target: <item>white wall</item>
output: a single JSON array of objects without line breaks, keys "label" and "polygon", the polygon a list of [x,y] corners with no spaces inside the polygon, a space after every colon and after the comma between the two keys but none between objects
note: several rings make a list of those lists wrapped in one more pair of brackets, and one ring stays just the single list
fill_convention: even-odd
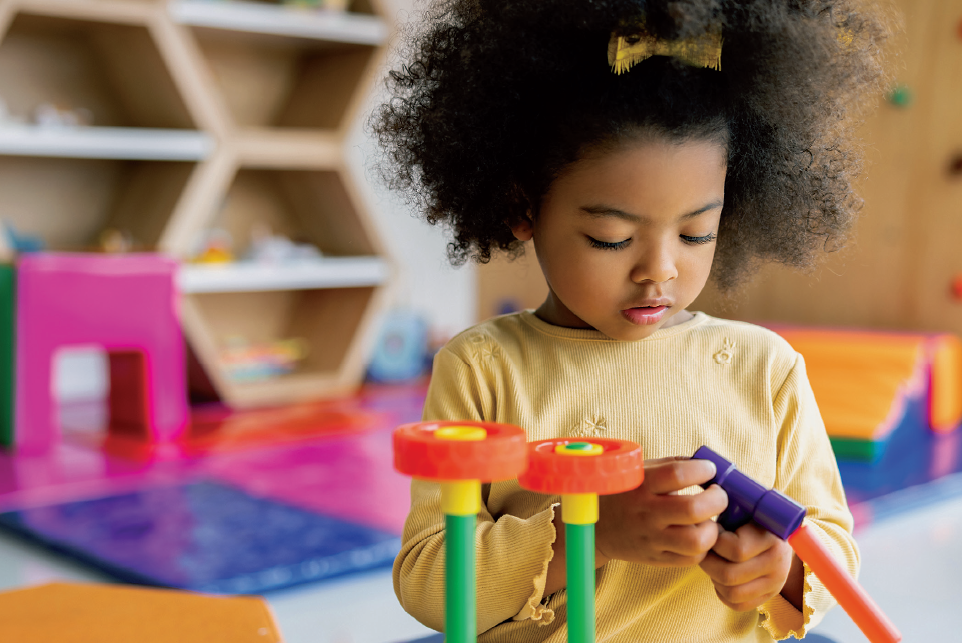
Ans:
[{"label": "white wall", "polygon": [[[475,323],[477,317],[475,268],[471,263],[459,268],[450,267],[445,255],[447,241],[441,230],[422,221],[392,193],[377,182],[370,168],[378,151],[373,141],[363,133],[363,125],[369,113],[384,97],[383,79],[387,70],[386,66],[368,96],[364,116],[355,123],[349,142],[348,162],[368,186],[368,205],[380,230],[382,241],[399,268],[399,283],[394,295],[395,306],[416,311],[426,319],[434,331],[444,336],[450,336]],[[382,0],[388,20],[409,20],[415,0]]]}]

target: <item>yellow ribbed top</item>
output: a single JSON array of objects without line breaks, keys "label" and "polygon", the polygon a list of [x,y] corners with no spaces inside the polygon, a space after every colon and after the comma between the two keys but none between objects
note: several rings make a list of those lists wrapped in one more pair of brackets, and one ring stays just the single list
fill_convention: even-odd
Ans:
[{"label": "yellow ribbed top", "polygon": [[[424,420],[486,420],[523,426],[529,440],[571,436],[621,438],[640,443],[646,459],[693,454],[700,445],[710,446],[764,486],[775,487],[808,507],[810,522],[853,575],[857,571],[858,554],[835,460],[799,355],[775,333],[750,324],[721,320],[697,312],[692,319],[636,342],[611,340],[596,330],[553,327],[529,311],[495,318],[460,334],[438,353],[424,413]],[[793,632],[800,638],[835,602],[807,568],[803,615],[778,595],[756,611],[736,613],[719,602],[709,578],[699,567],[663,568],[612,560],[597,571],[596,598],[598,641],[719,643],[781,639]],[[476,535],[479,643],[565,643],[564,612],[566,591],[542,596],[555,533],[552,523],[558,498],[527,492],[512,481],[484,485]],[[443,556],[444,524],[438,484],[415,480],[412,484],[412,505],[394,572],[395,589],[404,608],[428,627],[442,630],[444,618]]]}]

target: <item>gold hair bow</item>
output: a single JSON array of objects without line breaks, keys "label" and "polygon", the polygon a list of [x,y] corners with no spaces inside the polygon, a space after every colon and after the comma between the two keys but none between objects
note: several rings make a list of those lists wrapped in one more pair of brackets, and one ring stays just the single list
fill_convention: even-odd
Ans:
[{"label": "gold hair bow", "polygon": [[608,47],[608,61],[614,73],[619,74],[626,72],[634,65],[654,56],[668,56],[677,58],[692,66],[711,68],[717,70],[721,69],[722,36],[720,31],[707,33],[700,36],[671,41],[659,39],[640,29],[635,32],[620,36],[613,32]]}]

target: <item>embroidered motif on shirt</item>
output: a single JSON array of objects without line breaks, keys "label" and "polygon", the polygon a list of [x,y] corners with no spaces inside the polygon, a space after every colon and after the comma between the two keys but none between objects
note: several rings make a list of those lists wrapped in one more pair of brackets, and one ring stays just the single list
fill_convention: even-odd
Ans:
[{"label": "embroidered motif on shirt", "polygon": [[480,347],[476,353],[477,360],[483,362],[487,362],[495,360],[499,355],[499,351],[497,347],[493,345],[485,345]]},{"label": "embroidered motif on shirt", "polygon": [[723,345],[722,349],[715,353],[713,357],[716,363],[723,365],[728,365],[733,361],[735,344],[730,339],[726,338]]},{"label": "embroidered motif on shirt", "polygon": [[608,429],[606,425],[607,422],[604,416],[596,413],[589,419],[583,420],[581,424],[575,427],[571,432],[572,436],[577,437],[589,438],[594,437],[603,437],[606,433]]}]

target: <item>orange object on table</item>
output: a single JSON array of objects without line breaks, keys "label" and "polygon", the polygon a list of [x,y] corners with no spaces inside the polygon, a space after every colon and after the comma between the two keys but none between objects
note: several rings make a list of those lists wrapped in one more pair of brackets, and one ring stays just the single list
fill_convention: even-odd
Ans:
[{"label": "orange object on table", "polygon": [[0,593],[0,641],[42,643],[281,643],[282,638],[266,601],[258,597],[218,597],[180,591],[121,585],[52,583],[45,585]]}]

